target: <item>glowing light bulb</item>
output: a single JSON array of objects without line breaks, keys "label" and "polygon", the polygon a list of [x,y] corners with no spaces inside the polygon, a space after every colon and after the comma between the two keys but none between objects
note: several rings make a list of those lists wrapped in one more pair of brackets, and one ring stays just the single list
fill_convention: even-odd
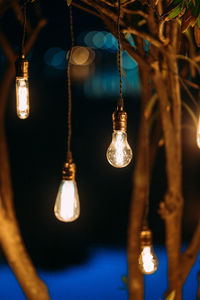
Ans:
[{"label": "glowing light bulb", "polygon": [[115,130],[112,135],[112,141],[107,151],[107,158],[110,164],[115,167],[117,168],[121,168],[127,166],[130,162],[132,158],[132,151],[129,145],[127,140],[127,136],[126,132],[117,130]]},{"label": "glowing light bulb", "polygon": [[29,115],[29,93],[28,80],[24,78],[16,78],[16,97],[17,103],[16,101],[17,110],[17,114],[20,119],[26,119]]},{"label": "glowing light bulb", "polygon": [[143,274],[150,274],[154,273],[157,269],[158,265],[158,261],[156,255],[153,250],[153,247],[151,246],[144,246],[139,257],[139,264],[140,270],[141,270]]},{"label": "glowing light bulb", "polygon": [[16,64],[16,102],[17,114],[20,119],[26,119],[29,115],[29,109],[30,111],[29,104],[29,92],[28,73],[28,61],[26,60],[24,55],[21,55],[17,60],[15,66]]},{"label": "glowing light bulb", "polygon": [[112,116],[113,122],[113,128],[112,141],[106,153],[107,159],[111,165],[117,168],[121,168],[127,166],[130,162],[132,158],[132,151],[128,143],[127,138],[126,128],[127,126],[127,115],[125,111],[124,112],[122,107],[120,107],[114,112]]},{"label": "glowing light bulb", "polygon": [[196,133],[197,145],[199,149],[200,147],[200,116],[199,118],[197,128],[197,135]]},{"label": "glowing light bulb", "polygon": [[63,179],[60,184],[54,208],[54,212],[56,217],[61,221],[66,222],[71,222],[75,220],[79,217],[80,213],[80,208],[78,191],[77,186],[75,179],[75,165],[71,163],[65,163],[63,170]]},{"label": "glowing light bulb", "polygon": [[158,260],[156,255],[153,249],[152,242],[152,234],[150,230],[149,230],[147,226],[144,226],[144,227],[140,234],[141,250],[138,261],[139,267],[139,268],[143,274],[151,274],[153,273],[157,270],[158,266]]}]

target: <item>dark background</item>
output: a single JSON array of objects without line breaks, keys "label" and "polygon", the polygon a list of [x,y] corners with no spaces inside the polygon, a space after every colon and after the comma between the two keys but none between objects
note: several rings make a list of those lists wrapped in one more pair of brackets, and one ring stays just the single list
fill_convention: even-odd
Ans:
[{"label": "dark background", "polygon": [[[84,93],[83,82],[73,81],[72,86],[72,147],[73,157],[77,167],[76,178],[80,197],[81,213],[80,218],[75,222],[66,224],[58,221],[54,215],[53,209],[60,180],[62,166],[65,160],[67,135],[67,85],[66,70],[60,70],[47,66],[44,59],[44,55],[49,48],[59,47],[67,51],[70,46],[68,15],[67,4],[63,1],[41,1],[42,15],[47,19],[48,23],[39,36],[29,56],[30,68],[30,100],[31,110],[30,117],[26,120],[18,119],[15,110],[15,84],[12,85],[8,101],[6,115],[6,128],[10,159],[16,211],[23,237],[27,248],[34,262],[38,266],[48,268],[58,268],[83,261],[89,256],[88,247],[103,245],[115,247],[125,247],[132,182],[132,175],[135,165],[140,104],[139,95],[125,95],[125,109],[128,113],[128,139],[133,151],[133,159],[130,165],[123,169],[116,169],[109,165],[106,159],[105,154],[111,140],[112,130],[112,123],[111,116],[117,101],[117,97],[110,97],[99,99],[89,97]],[[195,143],[195,128],[191,131],[183,131],[184,164],[183,188],[186,201],[183,226],[184,232],[183,237],[185,242],[189,240],[194,229],[199,212],[199,196],[200,154]],[[158,155],[152,175],[152,183],[150,205],[150,224],[154,234],[155,243],[162,244],[164,240],[164,225],[157,212],[166,186],[166,180],[164,168],[165,160],[163,148],[158,150]],[[93,30],[106,30],[101,21],[73,7],[75,39],[77,44],[81,45],[81,34]],[[109,80],[109,71],[114,69],[117,75],[116,54],[104,50],[96,52],[94,77],[97,72],[108,71],[105,80]],[[11,42],[17,51],[19,47],[22,27],[18,26],[13,14],[9,10],[0,21]],[[0,52],[1,75],[5,67],[5,58],[1,49]],[[28,14],[34,24],[34,15],[32,11],[32,3],[28,5]],[[188,116],[184,115],[183,121],[193,125]]]}]

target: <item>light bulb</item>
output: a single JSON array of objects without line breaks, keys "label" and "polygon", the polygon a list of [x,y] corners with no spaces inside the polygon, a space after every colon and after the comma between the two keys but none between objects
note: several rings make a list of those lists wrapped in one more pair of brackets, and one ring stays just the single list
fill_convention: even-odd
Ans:
[{"label": "light bulb", "polygon": [[80,213],[80,208],[78,191],[77,186],[75,179],[75,165],[72,163],[65,163],[63,170],[63,178],[60,184],[55,203],[54,210],[55,215],[60,221],[67,222],[71,222],[75,220],[79,217]]},{"label": "light bulb", "polygon": [[29,115],[29,94],[28,79],[22,78],[16,78],[16,98],[17,114],[20,119],[26,119]]},{"label": "light bulb", "polygon": [[197,145],[199,149],[200,147],[200,116],[199,118],[197,128],[197,135],[196,133]]},{"label": "light bulb", "polygon": [[127,166],[130,162],[132,158],[132,151],[128,143],[127,138],[127,133],[123,131],[119,130],[114,130],[113,134],[112,135],[112,141],[107,151],[107,158],[110,164],[115,167],[117,168],[121,168]]},{"label": "light bulb", "polygon": [[151,274],[153,273],[157,270],[158,266],[158,260],[156,255],[153,249],[152,242],[152,234],[150,229],[146,226],[145,225],[140,233],[141,252],[138,260],[139,268],[143,274]]},{"label": "light bulb", "polygon": [[154,273],[157,269],[158,265],[158,260],[155,253],[154,254],[153,247],[151,246],[144,246],[139,257],[139,267],[142,273],[145,274],[150,274]]},{"label": "light bulb", "polygon": [[107,154],[106,152],[107,159],[111,165],[117,168],[121,168],[127,166],[130,162],[132,158],[132,151],[128,143],[127,138],[126,127],[127,129],[127,115],[125,111],[124,112],[122,107],[117,107],[116,111],[114,112],[112,116],[113,122],[113,128],[112,141],[110,145],[107,150]]},{"label": "light bulb", "polygon": [[24,55],[20,55],[15,64],[16,68],[16,102],[17,114],[20,119],[26,119],[29,115],[29,92],[28,73],[28,61],[26,60]]}]

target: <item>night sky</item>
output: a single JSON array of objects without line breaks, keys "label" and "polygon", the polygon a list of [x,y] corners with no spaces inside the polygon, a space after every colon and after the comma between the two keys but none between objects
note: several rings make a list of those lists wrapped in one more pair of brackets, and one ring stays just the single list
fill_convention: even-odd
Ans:
[{"label": "night sky", "polygon": [[[100,98],[87,95],[84,88],[84,80],[73,80],[72,87],[72,150],[74,161],[77,166],[76,178],[80,197],[81,213],[80,218],[73,223],[62,223],[55,218],[53,209],[61,176],[61,171],[66,155],[67,129],[67,85],[66,70],[60,70],[45,64],[44,56],[48,49],[57,47],[67,51],[70,45],[68,16],[67,7],[64,1],[42,1],[42,15],[47,18],[48,24],[41,32],[29,56],[30,66],[30,96],[31,114],[27,120],[21,120],[17,118],[15,110],[15,87],[14,82],[11,88],[6,111],[6,126],[16,210],[22,233],[26,246],[34,262],[38,266],[48,268],[62,268],[70,264],[77,264],[85,260],[88,256],[88,247],[101,245],[114,247],[125,246],[131,193],[132,175],[134,168],[140,106],[138,94],[125,95],[125,109],[128,114],[128,139],[133,151],[133,159],[130,165],[123,169],[115,169],[107,162],[105,154],[111,141],[112,129],[112,116],[118,97],[110,96]],[[183,224],[185,241],[190,238],[193,230],[199,209],[199,200],[200,190],[198,180],[200,171],[200,154],[195,144],[195,132],[183,132],[184,158],[184,171],[183,186],[186,198],[186,211]],[[159,149],[158,156],[152,175],[152,183],[150,205],[150,224],[154,234],[155,243],[162,244],[164,240],[164,225],[157,212],[166,186],[164,171],[165,159],[163,149]],[[94,30],[101,31],[106,30],[101,21],[79,10],[74,7],[74,28],[76,45],[85,46],[81,37],[87,32]],[[117,75],[116,53],[104,50],[95,50],[94,72],[89,80],[97,74],[102,74],[108,82],[112,71]],[[13,46],[18,49],[20,41],[21,27],[16,26],[16,21],[9,11],[1,21]],[[5,69],[5,61],[2,50],[0,50],[1,62],[1,70]],[[27,11],[33,23],[35,18],[30,4]],[[186,116],[184,121],[191,122]]]}]

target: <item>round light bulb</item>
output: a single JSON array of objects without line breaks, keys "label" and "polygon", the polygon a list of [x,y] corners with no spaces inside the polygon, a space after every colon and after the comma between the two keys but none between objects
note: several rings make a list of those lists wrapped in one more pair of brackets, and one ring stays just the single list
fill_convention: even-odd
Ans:
[{"label": "round light bulb", "polygon": [[117,168],[122,168],[128,165],[130,162],[132,158],[132,151],[128,143],[127,138],[127,134],[125,131],[119,130],[114,130],[113,134],[112,135],[112,141],[106,153],[107,159],[111,165]]},{"label": "round light bulb", "polygon": [[156,255],[154,251],[152,246],[145,246],[141,248],[143,249],[142,250],[138,260],[139,266],[140,269],[143,274],[151,274],[155,272],[157,270],[158,266],[158,260]]},{"label": "round light bulb", "polygon": [[61,221],[66,222],[70,222],[75,220],[79,217],[80,213],[80,208],[78,191],[76,181],[74,180],[62,180],[60,184],[55,204],[54,209],[55,216]]},{"label": "round light bulb", "polygon": [[16,81],[16,98],[17,114],[20,119],[26,119],[29,115],[29,91],[28,78],[18,78],[17,76]]},{"label": "round light bulb", "polygon": [[198,148],[200,148],[200,116],[198,121],[197,128],[197,132],[196,136],[197,144]]}]

